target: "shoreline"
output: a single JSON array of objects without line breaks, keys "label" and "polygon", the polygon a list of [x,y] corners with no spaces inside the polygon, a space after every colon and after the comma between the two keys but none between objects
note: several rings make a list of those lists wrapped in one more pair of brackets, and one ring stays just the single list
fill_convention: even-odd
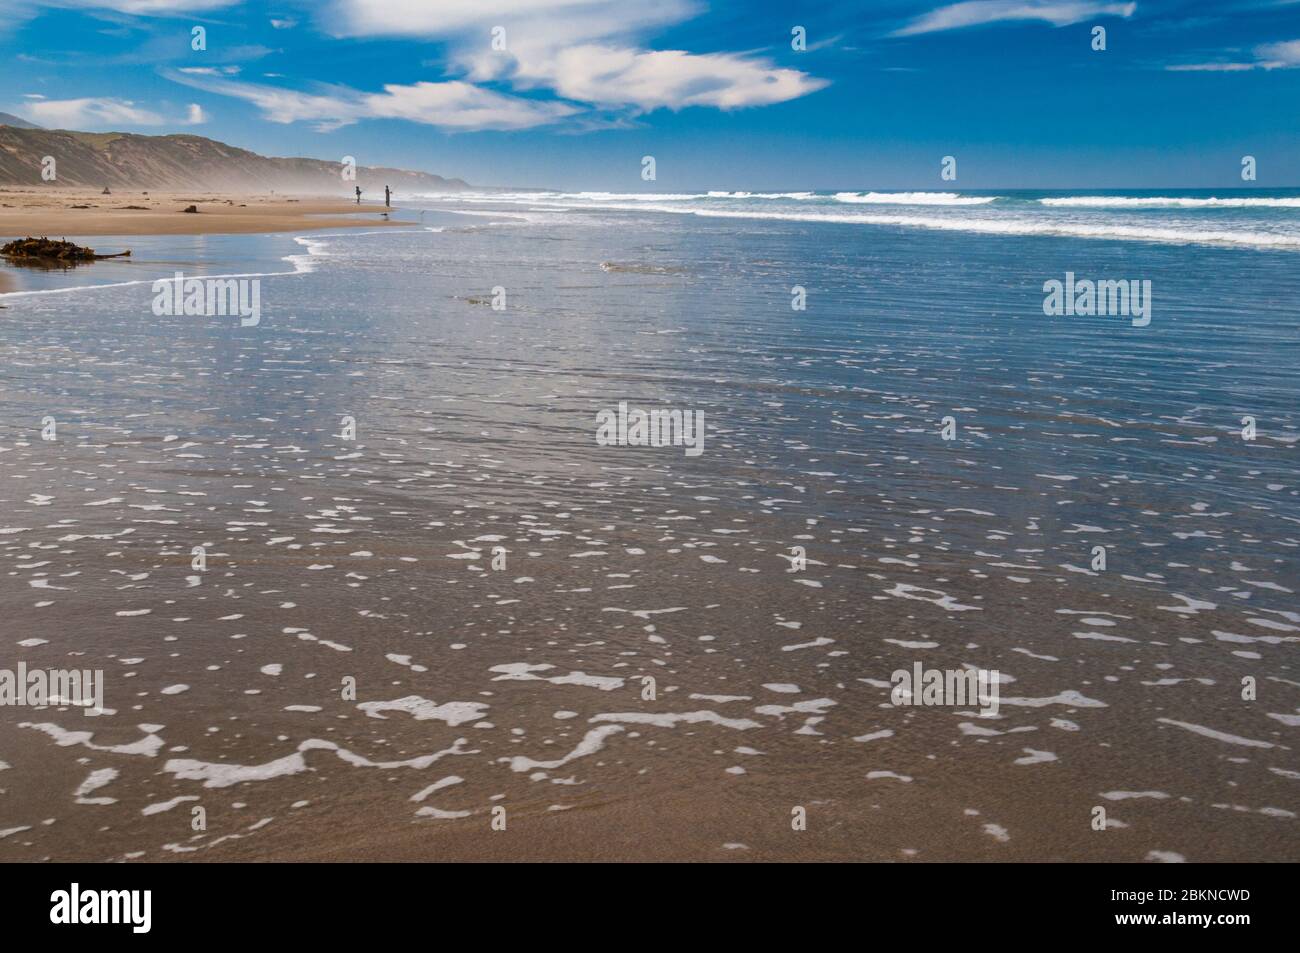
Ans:
[{"label": "shoreline", "polygon": [[[334,228],[400,226],[412,224],[383,218],[382,214],[396,210],[371,203],[359,205],[337,197],[293,197],[223,193],[121,191],[106,196],[96,190],[0,189],[0,238],[143,235],[254,234]],[[182,209],[194,205],[198,213],[186,213]]]}]

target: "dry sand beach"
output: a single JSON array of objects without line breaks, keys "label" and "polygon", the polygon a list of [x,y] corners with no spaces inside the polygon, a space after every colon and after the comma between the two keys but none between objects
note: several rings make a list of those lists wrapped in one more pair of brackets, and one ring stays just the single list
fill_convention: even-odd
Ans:
[{"label": "dry sand beach", "polygon": [[[29,236],[57,238],[72,237],[151,235],[206,235],[293,232],[343,228],[405,226],[412,224],[387,218],[392,210],[365,200],[362,205],[331,197],[258,195],[141,190],[117,191],[105,196],[101,190],[50,188],[0,188],[0,241]],[[13,263],[0,260],[0,295],[18,289]],[[105,247],[98,251],[113,253],[124,249]],[[195,214],[184,211],[189,205],[199,209]]]},{"label": "dry sand beach", "polygon": [[[0,188],[0,237],[47,236],[243,234],[408,224],[382,218],[388,209],[369,200],[360,205],[338,198],[124,190],[105,195],[99,190],[48,188]],[[195,205],[198,213],[184,213],[185,207]]]}]

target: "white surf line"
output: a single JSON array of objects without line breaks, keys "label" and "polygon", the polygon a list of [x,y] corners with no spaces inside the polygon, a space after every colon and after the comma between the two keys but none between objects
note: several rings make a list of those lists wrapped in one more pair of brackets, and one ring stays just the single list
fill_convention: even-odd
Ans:
[{"label": "white surf line", "polygon": [[[480,210],[448,209],[432,209],[443,213],[479,217],[504,218],[518,219],[525,222],[530,221],[527,215],[516,213]],[[568,206],[555,206],[561,208],[568,208]]]},{"label": "white surf line", "polygon": [[[294,241],[304,243],[313,239],[384,235],[416,234],[418,231],[405,230],[401,229],[388,228],[379,230],[338,233],[315,233],[308,235],[294,236]],[[409,222],[410,226],[418,226],[419,222]]]},{"label": "white surf line", "polygon": [[1230,208],[1300,208],[1300,197],[1254,197],[1244,198],[1192,197],[1171,197],[1161,196],[1141,197],[1104,195],[1039,198],[1037,203],[1051,207],[1090,208],[1131,208],[1150,209],[1154,208],[1199,209]]},{"label": "white surf line", "polygon": [[[929,219],[914,215],[820,215],[812,213],[752,213],[724,210],[682,209],[649,206],[646,210],[727,219],[768,219],[780,221],[841,223],[904,227],[1003,236],[1037,237],[1042,236],[1182,245],[1186,244],[1250,248],[1258,250],[1300,248],[1300,236],[1244,231],[1239,233],[1219,231],[1185,230],[1142,226],[985,219]],[[639,207],[623,206],[622,210],[641,211]],[[610,204],[607,208],[621,208]]]},{"label": "white surf line", "polygon": [[1002,236],[1075,238],[1089,240],[1131,241],[1155,244],[1187,245],[1288,251],[1300,248],[1300,236],[1251,231],[1233,232],[1118,224],[1096,225],[1084,222],[1047,222],[1007,218],[935,218],[912,214],[841,214],[814,211],[779,212],[774,210],[750,211],[693,208],[618,201],[591,200],[584,202],[551,198],[525,202],[515,199],[479,199],[475,201],[580,211],[607,211],[652,212],[713,218],[837,224],[887,226]]}]

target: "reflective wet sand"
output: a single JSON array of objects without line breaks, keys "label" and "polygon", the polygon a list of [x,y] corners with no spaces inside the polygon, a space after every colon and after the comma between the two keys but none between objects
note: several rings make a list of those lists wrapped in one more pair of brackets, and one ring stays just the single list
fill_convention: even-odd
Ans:
[{"label": "reflective wet sand", "polygon": [[[1296,860],[1297,575],[1295,270],[1291,254],[1021,237],[960,236],[810,223],[686,222],[636,213],[447,214],[429,210],[410,233],[157,240],[133,264],[71,280],[115,287],[8,298],[1,334],[0,543],[4,666],[103,668],[108,713],[92,718],[70,707],[0,708],[0,855],[5,859],[427,859]],[[1149,276],[1157,292],[1153,324],[1043,317],[1041,283],[1066,271]],[[263,322],[153,315],[149,280],[180,264],[212,274],[262,274]],[[595,415],[622,402],[704,412],[705,451],[596,445]],[[894,706],[889,676],[914,664],[999,671],[999,717],[965,707]],[[790,310],[794,284],[808,290],[807,311]],[[1258,420],[1256,440],[1241,439],[1243,414]],[[57,439],[41,440],[43,417],[56,418]]]}]

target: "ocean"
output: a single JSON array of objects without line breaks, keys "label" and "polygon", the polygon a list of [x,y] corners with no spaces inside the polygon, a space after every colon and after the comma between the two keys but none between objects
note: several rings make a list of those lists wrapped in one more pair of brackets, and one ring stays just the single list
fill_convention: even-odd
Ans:
[{"label": "ocean", "polygon": [[[6,666],[103,670],[105,713],[88,717],[74,705],[0,708],[0,859],[384,859],[1296,860],[1300,523],[1300,190],[1207,192],[464,193],[396,198],[412,227],[287,235],[94,238],[96,249],[134,254],[64,272],[23,272],[0,302],[0,545]],[[157,314],[154,282],[181,274],[259,281],[260,316]],[[900,698],[894,673],[924,669],[991,673],[998,706]],[[653,441],[598,440],[598,420],[625,407],[703,420],[698,455],[666,424]],[[1071,289],[1069,313],[1045,313],[1052,281]],[[1073,293],[1086,281],[1098,292],[1089,308]]]}]

